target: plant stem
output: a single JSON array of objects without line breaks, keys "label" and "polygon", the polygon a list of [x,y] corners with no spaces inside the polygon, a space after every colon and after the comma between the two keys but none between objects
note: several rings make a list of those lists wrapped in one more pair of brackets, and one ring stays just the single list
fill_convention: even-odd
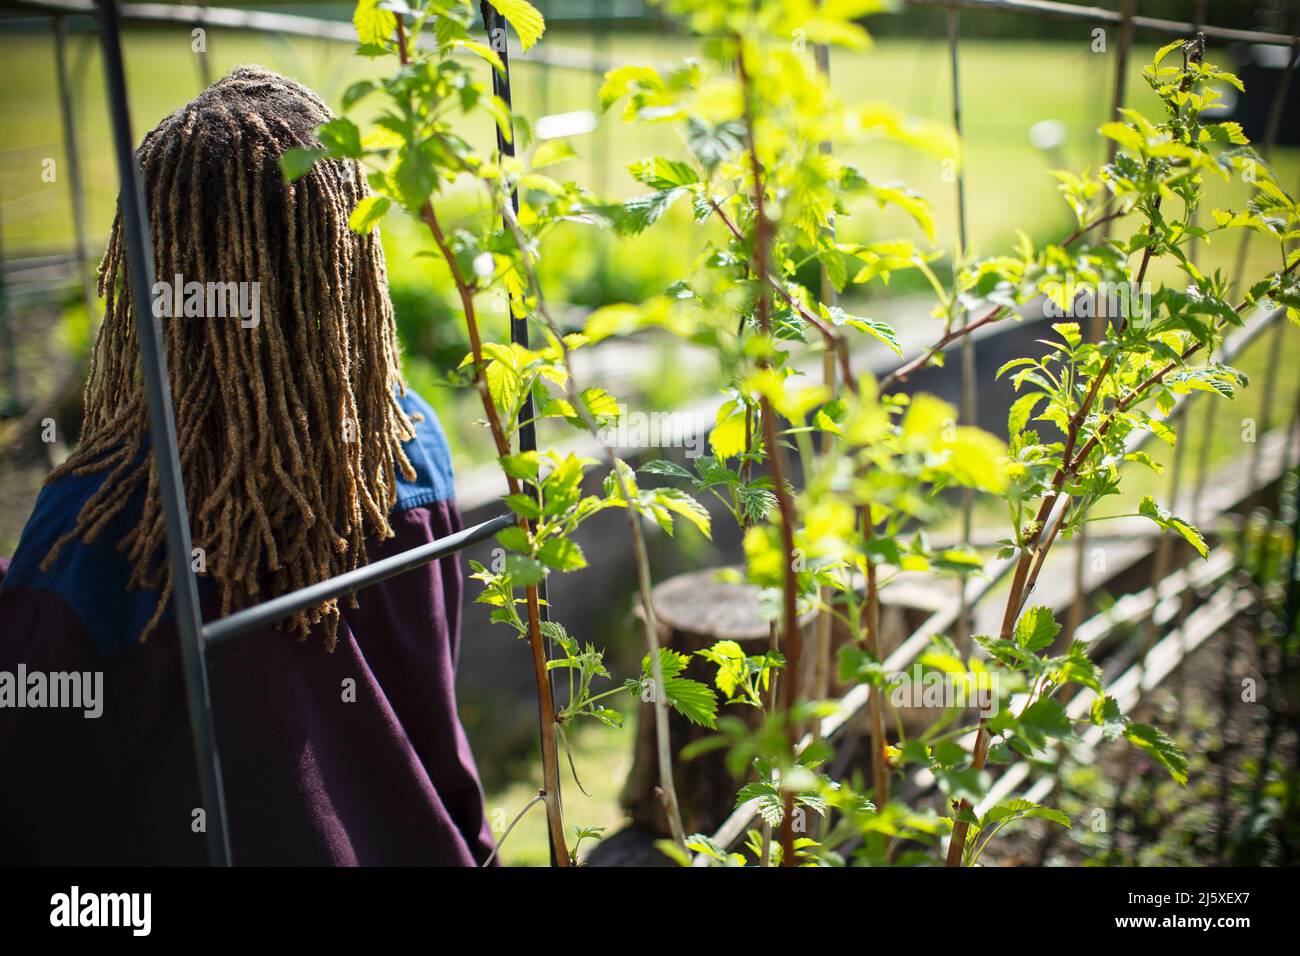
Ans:
[{"label": "plant stem", "polygon": [[[969,322],[958,328],[949,330],[933,345],[919,356],[880,378],[879,387],[882,391],[897,382],[905,381],[909,376],[930,363],[935,357],[949,346],[987,325],[1005,318],[1011,311],[1005,306],[997,306],[987,312],[978,320]],[[1125,210],[1116,210],[1099,217],[1086,225],[1079,228],[1062,242],[1061,247],[1067,248],[1092,229],[1125,214]]]},{"label": "plant stem", "polygon": [[[1185,349],[1177,363],[1171,362],[1122,395],[1109,415],[1074,455],[1074,450],[1080,430],[1100,389],[1100,383],[1114,365],[1113,357],[1106,362],[1096,377],[1079,409],[1070,420],[1061,465],[1052,481],[1053,493],[1044,499],[1036,516],[1031,538],[1020,558],[1008,598],[1000,635],[1001,639],[1009,639],[1026,597],[1032,593],[1048,552],[1064,522],[1064,516],[1049,529],[1045,524],[1055,508],[1067,478],[1076,476],[1115,418],[1137,401],[1176,367],[1201,349],[1204,343],[1198,341]],[[948,866],[959,866],[968,828],[966,823],[959,821],[954,825],[947,861]],[[973,753],[972,767],[983,768],[989,744],[987,722],[981,718]],[[1150,260],[1152,247],[1148,245],[1144,251],[1136,282],[1141,283]],[[1279,274],[1284,275],[1300,264],[1298,260]],[[1216,331],[1226,327],[1225,319],[1216,323]],[[1234,310],[1239,313],[1249,304],[1244,301]],[[961,807],[969,808],[969,801],[962,801]]]},{"label": "plant stem", "polygon": [[[546,804],[549,831],[553,849],[553,864],[562,868],[569,865],[562,811],[558,798],[560,774],[556,734],[555,712],[549,677],[546,666],[545,639],[541,631],[539,594],[535,584],[525,588],[527,607],[528,636],[537,691],[543,777],[543,794]],[[474,360],[474,378],[498,455],[503,457],[511,454],[511,447],[483,373],[484,365],[481,339],[472,289],[457,266],[431,202],[426,199],[421,217],[428,227],[440,252],[446,261],[462,305]],[[520,484],[513,476],[506,475],[509,494],[521,494]],[[529,532],[527,521],[521,517],[518,526]]]},{"label": "plant stem", "polygon": [[545,794],[539,791],[519,812],[506,829],[494,847],[491,853],[482,865],[484,867],[490,866],[514,828],[533,806],[540,801],[545,801]]},{"label": "plant stem", "polygon": [[623,464],[609,447],[599,440],[600,429],[580,395],[568,347],[561,331],[551,315],[532,260],[527,239],[510,204],[501,201],[491,182],[486,184],[520,252],[529,284],[537,302],[537,312],[550,332],[566,371],[565,384],[566,397],[585,425],[604,450],[621,497],[626,503],[638,581],[638,591],[643,613],[643,627],[655,689],[653,703],[657,760],[666,815],[673,841],[686,853],[685,836],[672,771],[672,758],[668,719],[668,702],[662,670],[657,621],[653,605],[653,583],[647,549],[640,519],[622,472]]},{"label": "plant stem", "polygon": [[[781,521],[780,530],[785,558],[783,573],[783,631],[786,661],[783,701],[788,720],[799,697],[802,648],[802,636],[798,622],[796,573],[794,569],[794,529],[797,518],[794,502],[785,479],[776,425],[776,414],[766,395],[760,395],[760,410],[769,467]],[[751,82],[745,63],[744,38],[737,36],[737,69],[742,92],[748,155],[752,173],[755,213],[752,257],[754,275],[761,280],[756,306],[757,325],[766,339],[771,335],[769,258],[772,226],[766,215],[763,169],[757,152]],[[795,866],[793,817],[794,794],[787,790],[780,834],[783,867]],[[759,368],[768,368],[767,358],[759,356]]]},{"label": "plant stem", "polygon": [[[569,855],[566,847],[562,808],[559,801],[559,771],[554,701],[546,665],[545,640],[541,631],[539,593],[535,585],[526,586],[528,635],[537,692],[543,779],[543,788],[540,793],[546,805],[553,866],[569,867]],[[474,359],[474,381],[481,399],[498,456],[510,455],[511,447],[483,373],[484,366],[482,346],[472,288],[460,271],[441,228],[431,201],[427,198],[421,208],[421,215],[447,265],[461,302]],[[396,37],[399,60],[404,67],[410,64],[410,54],[403,16],[399,12],[396,16]],[[521,489],[516,479],[506,474],[507,486],[510,494],[519,494]],[[526,532],[530,531],[527,521],[521,517],[518,525]]]},{"label": "plant stem", "polygon": [[[1113,355],[1108,357],[1095,377],[1078,409],[1068,422],[1066,440],[1062,451],[1061,464],[1054,476],[1050,496],[1045,496],[1035,521],[1030,542],[1019,559],[1004,613],[1000,636],[1004,640],[1009,640],[1027,597],[1034,589],[1037,577],[1060,528],[1064,522],[1064,515],[1048,531],[1047,524],[1062,493],[1067,478],[1075,475],[1084,458],[1072,459],[1079,434],[1100,391],[1101,386],[1115,366],[1115,359]],[[958,820],[954,825],[946,862],[949,867],[960,866],[969,827],[966,821]],[[977,770],[983,769],[990,743],[987,719],[981,717],[972,754],[972,767]],[[1143,281],[1155,247],[1154,236],[1156,226],[1153,219],[1148,229],[1151,240],[1144,248],[1136,279],[1139,286]],[[958,813],[971,810],[970,801],[963,799],[958,806]],[[1120,334],[1126,328],[1126,320],[1121,320]],[[1096,443],[1094,434],[1086,448]]]},{"label": "plant stem", "polygon": [[[765,275],[766,281],[770,288],[780,293],[789,306],[797,312],[803,320],[813,327],[822,335],[828,350],[839,364],[842,379],[852,393],[857,394],[857,383],[852,373],[847,344],[843,337],[836,334],[833,329],[809,312],[802,304],[797,301],[781,281],[768,270]],[[710,205],[726,227],[737,240],[744,244],[745,236],[728,216],[716,200],[710,200]]]},{"label": "plant stem", "polygon": [[[876,687],[871,689],[869,700],[869,719],[871,727],[873,784],[877,806],[882,807],[890,801],[889,769],[886,750],[887,746],[883,713],[883,688]],[[881,660],[879,637],[880,616],[876,568],[874,562],[867,555],[865,564],[866,586],[866,599],[863,606],[864,627],[867,651],[877,663]],[[863,541],[870,542],[874,536],[871,508],[868,503],[860,510]]]}]

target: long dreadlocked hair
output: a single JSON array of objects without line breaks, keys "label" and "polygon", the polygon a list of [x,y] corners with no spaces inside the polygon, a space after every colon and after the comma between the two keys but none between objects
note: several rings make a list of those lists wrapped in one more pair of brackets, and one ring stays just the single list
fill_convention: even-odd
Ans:
[{"label": "long dreadlocked hair", "polygon": [[[138,150],[160,281],[260,282],[260,323],[245,328],[239,317],[169,318],[162,321],[192,534],[220,594],[223,614],[256,602],[261,594],[283,593],[365,564],[365,539],[392,537],[388,514],[396,499],[397,472],[415,477],[402,446],[415,432],[396,395],[405,391],[382,250],[377,233],[359,236],[348,229],[349,212],[369,192],[364,172],[355,161],[320,161],[293,183],[285,182],[278,161],[287,148],[319,146],[315,130],[332,116],[319,97],[292,81],[255,66],[235,69],[149,133]],[[132,566],[127,587],[158,587],[162,597],[141,638],[154,629],[172,594],[157,474],[149,447],[148,419],[119,209],[98,278],[107,313],[96,340],[85,396],[85,419],[78,448],[48,479],[108,471],[105,480],[80,511],[75,528],[58,540],[43,563],[49,569],[63,545],[78,535],[90,543],[129,502],[143,492],[141,521],[117,543]],[[335,644],[340,609],[336,599],[296,614],[280,625],[302,640],[323,621],[326,646]]]}]

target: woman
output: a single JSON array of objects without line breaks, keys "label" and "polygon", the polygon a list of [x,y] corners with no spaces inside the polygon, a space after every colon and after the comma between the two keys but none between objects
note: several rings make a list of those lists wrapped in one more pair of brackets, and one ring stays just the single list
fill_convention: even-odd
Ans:
[{"label": "woman", "polygon": [[[315,130],[331,116],[324,104],[303,86],[259,68],[239,68],[148,133],[138,151],[160,283],[149,294],[162,323],[205,620],[458,531],[447,443],[430,407],[404,387],[380,241],[348,230],[348,214],[367,191],[364,171],[354,162],[322,161],[290,185],[278,163],[287,148],[318,146]],[[171,588],[119,215],[99,275],[107,312],[95,344],[79,446],[43,488],[0,589],[0,861],[55,863],[199,863],[205,859],[205,808],[200,806],[170,594]],[[210,649],[209,672],[235,863],[481,864],[492,848],[477,773],[455,706],[454,681],[462,593],[459,564],[450,557]],[[80,707],[49,691],[82,686]]]}]

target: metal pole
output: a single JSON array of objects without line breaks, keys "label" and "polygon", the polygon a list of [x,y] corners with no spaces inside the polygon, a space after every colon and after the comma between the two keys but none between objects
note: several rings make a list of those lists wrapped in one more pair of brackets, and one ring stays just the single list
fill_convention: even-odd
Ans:
[{"label": "metal pole", "polygon": [[[1288,323],[1279,321],[1271,344],[1255,437],[1255,445],[1251,458],[1252,488],[1256,485],[1262,449],[1261,439],[1270,430],[1272,422],[1272,408],[1279,362]],[[1262,158],[1267,159],[1275,144],[1290,85],[1300,54],[1300,36],[1293,40],[1291,52],[1270,106],[1270,111],[1260,152]],[[1233,276],[1233,288],[1238,287],[1244,274],[1248,247],[1253,230],[1244,229],[1240,238]],[[1293,18],[1292,28],[1300,28],[1300,18]]]},{"label": "metal pole", "polygon": [[511,514],[506,514],[433,541],[260,603],[207,624],[202,629],[205,647],[263,627],[272,625],[295,612],[350,593],[456,553],[472,545],[492,538],[498,532],[517,523],[517,519]]},{"label": "metal pole", "polygon": [[[1192,520],[1195,524],[1200,522],[1201,500],[1210,460],[1211,439],[1215,431],[1215,422],[1218,410],[1218,402],[1209,400],[1208,397],[1203,400],[1206,408],[1204,419],[1202,440],[1198,449],[1197,470],[1193,493]],[[1206,17],[1206,0],[1196,0],[1195,9],[1196,30],[1201,31]],[[1197,258],[1195,238],[1188,243],[1188,259],[1195,266]],[[1196,212],[1194,208],[1188,221],[1189,226],[1196,227]],[[1207,361],[1214,359],[1213,351],[1207,351]]]},{"label": "metal pole", "polygon": [[[833,620],[830,610],[821,610],[816,620],[814,666],[808,669],[809,680],[805,681],[806,698],[823,701],[830,693]],[[838,294],[826,267],[823,263],[819,269],[819,285],[820,301],[829,307],[837,304]],[[835,395],[838,378],[836,356],[833,349],[828,348],[823,356],[822,370],[824,382]],[[813,51],[816,68],[830,85],[830,47],[826,44],[816,44]],[[820,597],[827,609],[832,604],[835,594],[829,586],[821,586]],[[819,450],[824,454],[830,449],[830,433],[822,433]],[[832,153],[832,145],[828,140],[819,144],[819,151],[827,156]],[[824,817],[821,822],[823,835],[827,821]],[[819,733],[820,725],[814,723],[814,734]],[[843,383],[847,388],[852,383]]]},{"label": "metal pole", "polygon": [[[1132,18],[1135,11],[1136,0],[1124,0],[1121,13],[1121,20],[1109,120],[1119,119],[1126,97],[1128,63],[1133,36]],[[1085,522],[1079,529],[1074,548],[1075,565],[1074,569],[1075,591],[1067,619],[1067,632],[1072,636],[1083,620],[1087,596],[1086,591],[1085,558],[1088,551],[1088,527]],[[1093,307],[1094,315],[1090,324],[1089,337],[1093,342],[1101,342],[1104,336],[1106,318],[1100,314],[1099,308]],[[1106,162],[1108,166],[1115,161],[1118,143],[1111,139],[1108,143]],[[1102,241],[1109,237],[1113,219],[1102,224]]]},{"label": "metal pole", "polygon": [[[610,153],[608,146],[608,124],[599,121],[594,134],[594,151],[600,158],[592,167],[594,179],[593,185],[595,194],[604,198],[607,187],[607,166]],[[600,0],[592,0],[591,19],[593,62],[608,62],[608,40],[607,25],[604,19],[605,3]],[[602,78],[598,73],[593,92],[598,116],[600,115],[598,101]],[[600,254],[602,269],[604,265],[603,250]]]},{"label": "metal pole", "polygon": [[203,802],[209,858],[212,865],[230,865],[231,858],[221,774],[201,634],[202,623],[196,579],[191,571],[191,542],[166,358],[161,342],[161,324],[150,307],[154,278],[154,261],[149,223],[131,133],[118,15],[115,0],[99,0],[101,41],[116,160],[120,178],[120,208],[126,243],[132,304],[136,319],[149,418],[151,451],[154,457],[165,524],[167,552],[172,581],[172,593],[201,798]]},{"label": "metal pole", "polygon": [[[548,115],[552,112],[551,83],[551,71],[549,63],[544,60],[538,63],[538,76],[540,115]],[[542,14],[547,23],[550,24],[552,15],[551,4],[542,0],[537,0],[536,7]]]},{"label": "metal pole", "polygon": [[12,328],[6,279],[3,267],[3,249],[0,245],[0,346],[4,353],[4,373],[6,385],[6,393],[3,405],[0,405],[0,417],[18,417],[22,412],[22,403],[20,398],[16,354],[16,343]]},{"label": "metal pole", "polygon": [[211,66],[207,50],[207,30],[206,21],[203,15],[206,11],[206,4],[199,4],[200,16],[195,19],[194,28],[204,30],[204,40],[203,49],[197,53],[200,78],[203,88],[208,88],[212,83]]},{"label": "metal pole", "polygon": [[[497,52],[504,67],[503,71],[492,70],[493,91],[505,105],[508,118],[513,109],[510,79],[508,45],[505,41],[507,20],[486,0],[481,0],[480,9],[489,43]],[[531,392],[526,396],[519,414],[519,444],[521,452],[537,450],[534,403]],[[509,316],[511,341],[528,349],[530,338],[527,315],[516,316],[513,301]],[[512,121],[506,119],[511,134],[508,139],[500,126],[496,126],[496,144],[499,156],[514,157],[515,151]],[[549,606],[546,580],[538,583],[539,611],[540,619],[544,622],[549,620]],[[548,667],[547,675],[552,701],[556,699],[556,672]],[[519,213],[518,189],[512,189],[510,200],[514,213]],[[552,863],[556,862],[557,849],[548,829]],[[550,656],[549,641],[543,641],[542,652],[549,664]],[[563,801],[557,777],[555,800],[562,807]],[[555,743],[555,764],[559,767],[558,739]],[[493,40],[498,34],[502,40],[497,50]],[[553,713],[546,718],[555,719]]]},{"label": "metal pole", "polygon": [[[952,318],[964,327],[970,319],[967,311],[960,306],[957,296],[959,270],[967,252],[968,240],[965,180],[965,162],[959,65],[959,10],[950,7],[947,18],[951,85],[952,120],[961,151],[960,162],[955,170],[958,231],[958,243],[953,256],[953,286],[954,304],[958,311]],[[961,417],[966,425],[975,427],[977,414],[975,344],[968,334],[963,338],[961,346]],[[966,605],[966,575],[962,574],[959,592],[960,609],[957,624],[957,644],[964,652],[969,640],[970,612]],[[972,489],[963,489],[961,522],[963,546],[969,547],[971,542],[974,498]]]},{"label": "metal pole", "polygon": [[[1111,108],[1108,120],[1118,120],[1126,98],[1128,63],[1133,37],[1133,19],[1137,0],[1124,0],[1122,9]],[[1119,142],[1108,139],[1106,165],[1114,162]],[[1111,221],[1103,223],[1103,237],[1108,236],[1111,228]],[[1094,339],[1101,333],[1094,324]],[[1098,318],[1094,323],[1100,323]]]},{"label": "metal pole", "polygon": [[66,50],[67,34],[65,17],[57,15],[54,19],[56,66],[61,114],[65,145],[67,169],[76,244],[75,257],[78,265],[92,341],[97,324],[98,300],[97,288],[88,251],[84,183],[81,172],[73,107],[72,90],[68,75]]}]

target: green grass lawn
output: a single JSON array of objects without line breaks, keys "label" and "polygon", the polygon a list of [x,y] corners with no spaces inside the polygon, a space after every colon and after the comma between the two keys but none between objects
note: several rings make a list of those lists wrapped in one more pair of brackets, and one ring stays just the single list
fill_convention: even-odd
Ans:
[{"label": "green grass lawn", "polygon": [[[621,729],[613,729],[588,723],[570,731],[574,762],[584,793],[575,782],[566,760],[562,757],[562,789],[569,845],[572,849],[574,827],[604,827],[604,836],[610,836],[621,827],[624,818],[617,800],[631,766],[631,752],[635,729],[635,716],[626,707],[628,720]],[[516,826],[499,852],[503,864],[513,866],[546,866],[549,859],[549,841],[544,808],[539,804],[532,807]],[[486,795],[486,807],[497,841],[515,817],[537,793],[541,783],[540,764],[535,764],[532,775]],[[580,857],[585,857],[595,844],[589,838],[580,846]]]}]

